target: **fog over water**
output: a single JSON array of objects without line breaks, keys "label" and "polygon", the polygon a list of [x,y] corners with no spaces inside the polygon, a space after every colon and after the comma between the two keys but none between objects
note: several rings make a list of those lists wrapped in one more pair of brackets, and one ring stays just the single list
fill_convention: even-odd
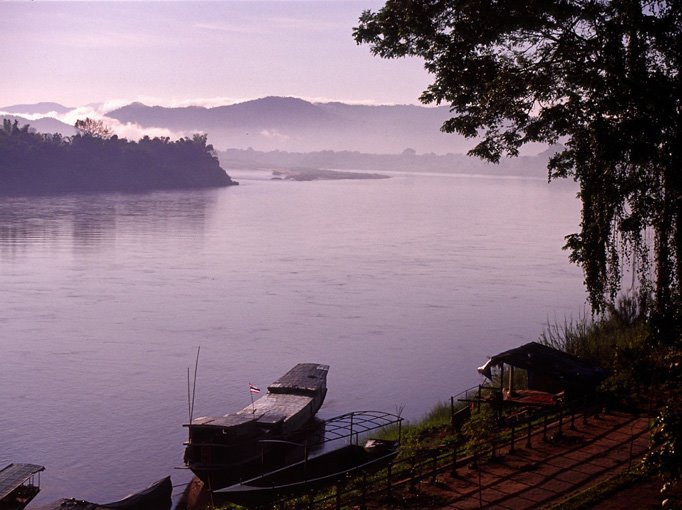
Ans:
[{"label": "fog over water", "polygon": [[194,416],[234,411],[249,403],[248,382],[265,386],[300,361],[330,364],[328,397],[319,415],[327,418],[349,411],[374,409],[392,411],[403,406],[406,418],[417,419],[436,403],[480,381],[475,369],[490,355],[537,338],[546,321],[582,314],[585,300],[581,274],[561,249],[564,235],[578,230],[579,206],[573,186],[536,179],[393,173],[390,179],[371,181],[278,182],[259,172],[230,173],[242,182],[239,187],[205,191],[2,199],[0,203],[0,323],[2,330],[0,365],[0,462],[28,462],[46,465],[41,493],[32,506],[67,496],[102,502],[117,499],[170,473],[176,485],[188,480],[188,472],[172,469],[182,464],[183,423],[187,420],[187,371],[201,345]]}]

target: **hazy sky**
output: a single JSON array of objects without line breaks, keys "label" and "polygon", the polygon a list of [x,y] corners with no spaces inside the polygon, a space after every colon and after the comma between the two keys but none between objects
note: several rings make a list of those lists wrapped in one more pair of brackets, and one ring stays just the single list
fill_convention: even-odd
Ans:
[{"label": "hazy sky", "polygon": [[430,80],[419,60],[386,61],[372,56],[366,46],[357,46],[352,38],[352,29],[363,9],[379,9],[384,2],[311,0],[307,1],[121,2],[47,2],[42,0],[7,2],[0,1],[0,106],[53,100],[70,107],[95,102],[140,100],[148,104],[220,104],[270,95],[296,96],[310,99],[381,103],[414,103]]}]

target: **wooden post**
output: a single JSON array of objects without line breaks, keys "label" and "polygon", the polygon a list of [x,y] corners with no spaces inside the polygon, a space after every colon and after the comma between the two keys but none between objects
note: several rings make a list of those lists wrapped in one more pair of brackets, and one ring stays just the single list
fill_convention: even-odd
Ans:
[{"label": "wooden post", "polygon": [[366,508],[367,485],[367,473],[363,470],[362,483],[361,502],[360,506],[361,510],[365,510]]},{"label": "wooden post", "polygon": [[510,441],[510,448],[509,452],[514,454],[515,448],[515,418],[513,418],[511,422]]},{"label": "wooden post", "polygon": [[352,445],[353,435],[353,423],[354,415],[355,414],[351,413],[350,418],[350,441]]},{"label": "wooden post", "polygon": [[531,442],[531,430],[532,424],[531,415],[529,411],[527,414],[527,437],[526,448],[530,448],[532,447]]},{"label": "wooden post", "polygon": [[390,502],[392,495],[392,467],[393,463],[392,462],[388,464],[387,473],[387,497]]},{"label": "wooden post", "polygon": [[583,400],[583,425],[587,425],[588,421],[587,420],[587,414],[588,410],[587,403],[587,397],[584,397]]},{"label": "wooden post", "polygon": [[545,412],[543,422],[543,441],[547,442],[547,434],[548,416]]},{"label": "wooden post", "polygon": [[452,433],[455,433],[455,413],[454,396],[450,396],[451,412],[451,429]]},{"label": "wooden post", "polygon": [[452,457],[452,459],[451,476],[456,477],[457,475],[457,465],[456,467],[457,459],[457,444],[453,444]]},{"label": "wooden post", "polygon": [[510,366],[509,373],[509,395],[511,396],[513,391],[514,381],[513,382],[514,372],[514,368],[511,364]]},{"label": "wooden post", "polygon": [[336,509],[337,510],[341,510],[341,488],[342,484],[340,483],[336,485],[335,505]]},{"label": "wooden post", "polygon": [[482,489],[481,470],[481,466],[479,465],[477,466],[478,474],[478,484],[479,504],[479,508],[481,509],[483,508],[482,493]]},{"label": "wooden post", "polygon": [[432,453],[432,466],[431,483],[435,485],[437,473],[437,452],[435,449]]}]

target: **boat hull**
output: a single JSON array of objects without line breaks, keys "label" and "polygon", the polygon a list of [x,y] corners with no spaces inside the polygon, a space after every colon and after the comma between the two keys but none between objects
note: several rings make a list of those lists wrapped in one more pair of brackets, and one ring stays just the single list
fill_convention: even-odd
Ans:
[{"label": "boat hull", "polygon": [[109,503],[100,504],[72,498],[59,500],[59,501],[50,505],[48,510],[142,510],[170,510],[172,505],[171,495],[172,491],[171,477],[165,477],[139,492],[132,494],[121,500]]},{"label": "boat hull", "polygon": [[285,497],[307,492],[309,490],[335,484],[361,472],[369,472],[376,471],[384,467],[394,459],[398,452],[398,442],[384,441],[377,446],[370,448],[354,445],[349,445],[285,467],[241,483],[214,491],[214,501],[221,503],[229,502],[248,507],[256,507],[270,504]]}]

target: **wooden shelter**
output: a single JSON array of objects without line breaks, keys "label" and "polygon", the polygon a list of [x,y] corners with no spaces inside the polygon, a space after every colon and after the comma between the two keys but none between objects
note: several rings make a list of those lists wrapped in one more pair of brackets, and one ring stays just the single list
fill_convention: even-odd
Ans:
[{"label": "wooden shelter", "polygon": [[[593,393],[597,385],[607,376],[607,371],[562,351],[535,342],[531,342],[491,357],[486,364],[478,368],[479,373],[492,380],[492,368],[499,368],[501,396],[504,401],[520,405],[535,406],[543,406],[554,405],[566,399],[571,399]],[[525,370],[528,382],[522,387],[516,386],[515,377],[515,369]]]}]

